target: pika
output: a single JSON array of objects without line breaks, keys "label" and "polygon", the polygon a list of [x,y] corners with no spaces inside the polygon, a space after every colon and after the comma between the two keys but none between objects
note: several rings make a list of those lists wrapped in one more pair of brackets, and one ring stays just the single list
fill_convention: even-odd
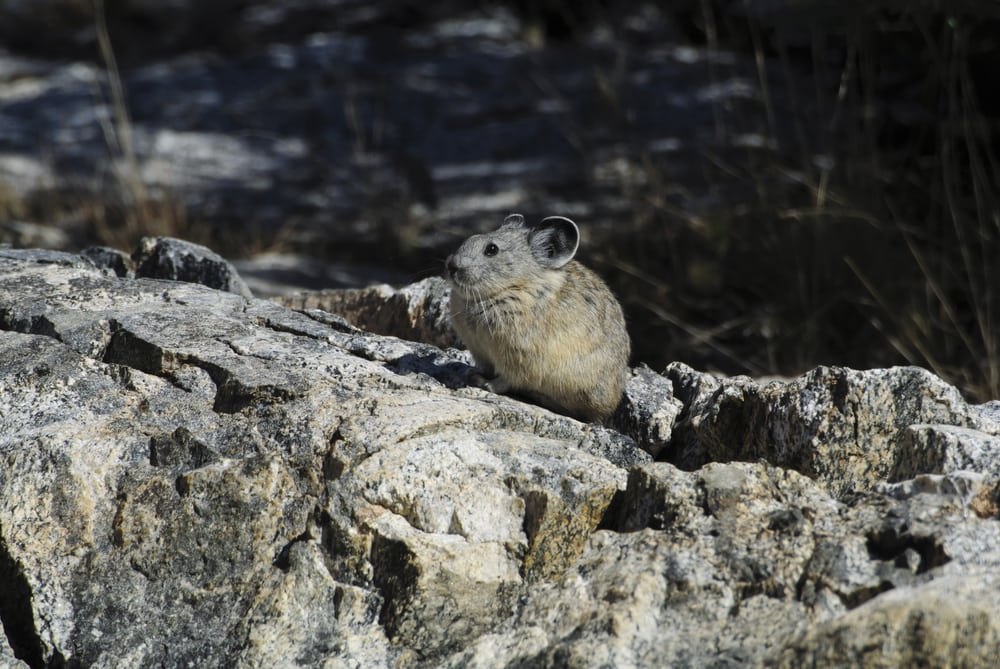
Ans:
[{"label": "pika", "polygon": [[627,377],[630,343],[621,306],[605,283],[592,271],[574,259],[581,237],[576,223],[562,216],[553,216],[529,226],[522,215],[512,213],[495,232],[471,236],[446,261],[447,274],[452,287],[450,313],[456,331],[473,356],[489,390],[502,393],[514,391],[552,410],[589,422],[607,419],[619,404]]}]

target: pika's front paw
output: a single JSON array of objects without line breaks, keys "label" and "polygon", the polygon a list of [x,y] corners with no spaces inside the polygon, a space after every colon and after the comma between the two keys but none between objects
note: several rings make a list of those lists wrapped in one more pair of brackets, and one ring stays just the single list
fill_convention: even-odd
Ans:
[{"label": "pika's front paw", "polygon": [[497,376],[486,383],[483,387],[494,393],[501,394],[505,394],[511,390],[511,386],[509,382],[501,377]]},{"label": "pika's front paw", "polygon": [[471,373],[469,378],[470,384],[497,394],[503,394],[509,391],[511,387],[506,380],[499,376],[489,378],[479,371]]}]

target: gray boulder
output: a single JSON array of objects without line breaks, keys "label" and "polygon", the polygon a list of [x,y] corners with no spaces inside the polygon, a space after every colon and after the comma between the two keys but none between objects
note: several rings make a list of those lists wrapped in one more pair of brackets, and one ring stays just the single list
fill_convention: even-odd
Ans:
[{"label": "gray boulder", "polygon": [[[973,407],[932,374],[913,368],[861,371],[825,367],[783,384],[716,378],[673,364],[664,376],[638,367],[609,426],[589,425],[468,385],[470,357],[462,351],[363,330],[306,302],[300,311],[200,284],[116,274],[79,255],[0,251],[0,623],[0,666],[406,667],[797,666],[984,666],[1000,652],[999,438],[992,406]],[[446,333],[446,295],[433,280],[366,301],[389,331]]]},{"label": "gray boulder", "polygon": [[5,459],[0,475],[0,591],[6,593],[1,615],[14,653],[32,666],[73,661],[89,666],[270,665],[274,658],[298,658],[308,666],[333,655],[365,667],[442,653],[506,616],[526,586],[572,561],[628,477],[621,464],[650,459],[631,442],[612,432],[476,389],[452,390],[468,365],[429,346],[361,332],[339,319],[295,313],[274,305],[193,284],[116,277],[82,261],[41,263],[36,253],[0,257],[0,449]]},{"label": "gray boulder", "polygon": [[251,292],[233,265],[207,247],[182,240],[168,237],[146,237],[141,239],[138,247],[132,256],[135,276],[198,283],[209,287],[227,291],[246,297],[253,297]]},{"label": "gray boulder", "polygon": [[1000,423],[988,410],[968,405],[955,388],[920,367],[902,367],[862,371],[835,367],[820,367],[792,381],[759,383],[747,377],[717,378],[696,371],[680,363],[673,363],[665,371],[685,409],[677,429],[676,450],[671,459],[686,468],[694,468],[712,461],[763,459],[778,466],[793,468],[821,482],[838,496],[869,490],[882,479],[902,480],[924,473],[946,473],[968,467],[993,471],[1000,446]]},{"label": "gray boulder", "polygon": [[[985,666],[1000,650],[1000,608],[994,572],[999,563],[1000,531],[996,519],[981,519],[954,496],[925,494],[899,500],[871,497],[850,506],[833,501],[819,485],[793,471],[755,463],[709,464],[695,472],[684,472],[664,462],[634,467],[622,503],[605,529],[592,535],[579,559],[559,577],[531,591],[522,607],[500,632],[484,635],[447,661],[449,667],[675,666],[712,667],[781,666]],[[938,626],[930,636],[922,637],[921,613]],[[958,600],[941,607],[951,588],[959,587]],[[949,664],[946,657],[954,650],[958,663]]]}]

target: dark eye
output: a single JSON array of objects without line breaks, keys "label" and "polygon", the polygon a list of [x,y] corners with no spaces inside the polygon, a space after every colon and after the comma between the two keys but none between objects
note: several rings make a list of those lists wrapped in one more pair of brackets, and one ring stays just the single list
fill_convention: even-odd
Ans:
[{"label": "dark eye", "polygon": [[485,256],[490,257],[496,256],[499,251],[499,248],[496,244],[491,242],[486,245],[483,252]]}]

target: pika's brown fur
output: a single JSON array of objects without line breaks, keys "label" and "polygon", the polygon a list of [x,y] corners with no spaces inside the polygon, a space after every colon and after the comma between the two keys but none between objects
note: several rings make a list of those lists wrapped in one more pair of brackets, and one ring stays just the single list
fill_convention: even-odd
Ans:
[{"label": "pika's brown fur", "polygon": [[513,391],[529,397],[551,409],[589,422],[606,419],[620,402],[627,374],[630,343],[621,306],[603,281],[593,272],[573,259],[579,243],[579,232],[572,220],[552,216],[535,225],[526,225],[521,215],[508,216],[497,231],[470,237],[445,263],[452,286],[451,315],[455,329],[472,354],[483,376],[491,378],[486,387],[497,392]]}]

